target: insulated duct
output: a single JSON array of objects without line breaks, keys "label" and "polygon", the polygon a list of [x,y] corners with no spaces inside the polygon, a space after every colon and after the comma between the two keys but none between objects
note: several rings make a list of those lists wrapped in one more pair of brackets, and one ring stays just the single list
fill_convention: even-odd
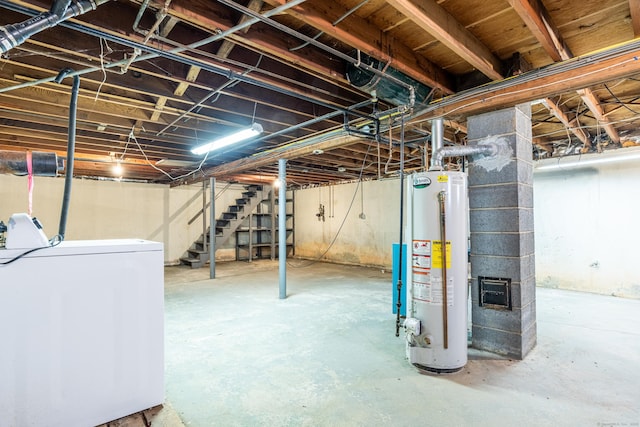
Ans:
[{"label": "insulated duct", "polygon": [[0,54],[4,53],[26,41],[30,37],[44,30],[52,27],[65,20],[85,13],[91,10],[95,10],[97,6],[109,0],[80,0],[71,5],[69,0],[58,0],[53,3],[50,11],[41,13],[20,23],[0,26]]},{"label": "insulated duct", "polygon": [[[29,160],[27,152],[23,151],[0,151],[0,174],[12,174],[22,176],[29,174]],[[57,172],[63,169],[62,161],[58,159],[56,153],[44,152],[31,152],[31,164],[32,174],[38,176],[44,176],[53,177],[57,176]]]},{"label": "insulated duct", "polygon": [[513,151],[507,139],[502,137],[489,136],[471,146],[467,145],[450,146],[446,147],[440,146],[437,143],[433,145],[432,161],[429,170],[434,171],[443,170],[443,159],[447,157],[480,156],[474,159],[474,165],[482,168],[488,171],[495,171],[499,172],[506,166],[512,162]]},{"label": "insulated duct", "polygon": [[477,155],[494,156],[498,154],[498,149],[496,145],[492,144],[486,144],[488,145],[466,146],[455,146],[443,147],[434,153],[432,158],[434,166],[430,167],[430,170],[442,170],[443,160],[446,157],[461,157],[471,155]]},{"label": "insulated duct", "polygon": [[[373,94],[377,97],[396,106],[407,105],[412,105],[411,95],[408,86],[414,87],[415,96],[415,103],[424,107],[431,101],[432,95],[432,88],[425,85],[368,55],[358,52],[357,55],[357,62],[353,63],[347,63],[346,76],[350,83],[361,90]],[[363,64],[388,76],[390,78],[385,78],[379,74],[361,67]],[[404,87],[399,82],[405,83]]]}]

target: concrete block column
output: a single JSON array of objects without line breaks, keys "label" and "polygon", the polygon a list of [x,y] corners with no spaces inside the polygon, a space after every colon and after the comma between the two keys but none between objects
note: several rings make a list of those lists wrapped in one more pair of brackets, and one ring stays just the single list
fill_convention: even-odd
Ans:
[{"label": "concrete block column", "polygon": [[[468,143],[472,146],[489,138],[499,138],[501,143],[508,144],[512,152],[511,161],[500,168],[487,169],[487,165],[471,162],[469,169],[469,190],[471,253],[472,341],[473,347],[521,360],[536,344],[535,273],[533,211],[533,169],[532,156],[531,109],[527,103],[512,108],[470,117],[468,121]],[[487,293],[481,294],[479,277],[505,279],[510,279],[509,299],[511,308],[487,303]]]}]

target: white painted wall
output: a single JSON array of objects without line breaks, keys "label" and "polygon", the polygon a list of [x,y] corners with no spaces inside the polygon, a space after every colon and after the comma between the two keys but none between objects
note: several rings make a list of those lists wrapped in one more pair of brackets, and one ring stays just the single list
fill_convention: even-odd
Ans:
[{"label": "white painted wall", "polygon": [[[640,168],[637,163],[618,163],[593,166],[589,168],[550,172],[536,172],[534,176],[534,201],[537,286],[543,286],[636,298],[640,298],[640,263],[635,259],[640,238],[640,221],[636,218],[640,209]],[[356,184],[334,185],[332,198],[329,186],[296,191],[295,221],[296,227],[296,256],[311,259],[319,258],[332,242],[346,214],[345,224],[332,248],[323,256],[323,260],[340,263],[372,265],[388,269],[392,265],[391,244],[398,241],[399,181],[395,180],[363,182],[365,220],[359,219],[361,194],[357,193],[351,211],[347,214],[348,207],[354,195]],[[320,202],[325,206],[325,223],[316,219]],[[332,201],[334,214],[330,218]]]},{"label": "white painted wall", "polygon": [[[190,245],[202,233],[202,220],[198,219],[189,227],[188,222],[202,207],[202,185],[182,186],[174,188],[164,185],[80,179],[73,179],[71,199],[65,236],[67,240],[81,240],[127,238],[140,238],[164,243],[166,263],[176,263]],[[61,205],[64,186],[64,178],[34,177],[33,206],[33,215],[41,221],[46,235],[50,238],[58,232]],[[27,178],[0,174],[0,220],[7,222],[12,213],[27,212]],[[242,187],[234,185],[216,201],[216,217],[232,203]],[[235,259],[235,252],[228,244],[216,252],[216,259]],[[225,183],[217,183],[218,192]]]},{"label": "white painted wall", "polygon": [[[640,161],[634,162],[597,164],[577,169],[571,168],[548,171],[536,171],[534,175],[534,201],[537,286],[576,290],[635,298],[640,298],[640,265],[637,254],[640,236],[640,223],[637,217],[640,210]],[[583,156],[582,160],[588,160],[591,156]]]},{"label": "white painted wall", "polygon": [[[390,268],[392,263],[391,244],[399,240],[399,190],[400,184],[398,178],[380,181],[368,181],[362,183],[364,203],[356,183],[314,188],[296,191],[295,200],[295,253],[297,257],[312,259],[320,258],[324,260],[339,263],[364,265]],[[325,222],[316,217],[321,203],[325,208]],[[344,220],[344,225],[336,238],[339,228]],[[327,250],[334,238],[336,242]],[[361,213],[365,214],[365,219],[360,218]]]},{"label": "white painted wall", "polygon": [[[640,234],[640,226],[636,217],[640,209],[640,167],[633,163],[615,163],[584,168],[547,172],[536,172],[534,176],[536,259],[537,286],[553,287],[636,298],[640,298],[640,268],[636,268],[636,251]],[[392,263],[391,244],[398,241],[399,183],[397,179],[363,182],[363,204],[356,183],[295,191],[296,256],[340,263],[368,265],[389,269]],[[74,179],[67,231],[67,240],[124,238],[139,238],[164,242],[165,248],[165,262],[172,263],[177,260],[202,231],[201,219],[188,226],[188,220],[202,208],[201,185],[172,188],[162,185]],[[57,233],[64,182],[62,178],[35,177],[34,202],[34,215],[40,219],[49,238]],[[0,219],[6,222],[11,214],[27,211],[27,178],[0,174]],[[232,203],[242,187],[235,185],[216,201],[216,217]],[[234,259],[233,241],[216,253],[216,259]],[[316,215],[321,202],[325,207],[325,221],[319,221]],[[336,234],[344,219],[344,225],[336,239]],[[335,242],[328,252],[324,253],[335,237]],[[218,183],[218,191],[226,184]],[[358,218],[364,212],[365,219]]]}]

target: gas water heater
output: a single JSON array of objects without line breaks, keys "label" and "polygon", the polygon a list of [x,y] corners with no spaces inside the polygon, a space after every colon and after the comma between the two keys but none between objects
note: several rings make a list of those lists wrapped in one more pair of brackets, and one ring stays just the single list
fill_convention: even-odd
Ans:
[{"label": "gas water heater", "polygon": [[459,371],[467,362],[468,234],[468,213],[467,178],[465,173],[453,171],[428,171],[414,174],[408,177],[409,198],[407,232],[409,253],[407,259],[407,317],[404,323],[406,338],[407,359],[419,369],[437,373],[447,373]]}]

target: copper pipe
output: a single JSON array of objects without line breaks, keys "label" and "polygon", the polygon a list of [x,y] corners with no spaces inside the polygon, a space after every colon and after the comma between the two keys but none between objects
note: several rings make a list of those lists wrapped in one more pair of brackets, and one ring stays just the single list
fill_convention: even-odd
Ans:
[{"label": "copper pipe", "polygon": [[448,313],[447,276],[446,232],[445,194],[447,193],[443,190],[438,193],[438,197],[440,208],[440,224],[441,246],[442,274],[443,313],[443,333],[444,349],[448,349]]}]

